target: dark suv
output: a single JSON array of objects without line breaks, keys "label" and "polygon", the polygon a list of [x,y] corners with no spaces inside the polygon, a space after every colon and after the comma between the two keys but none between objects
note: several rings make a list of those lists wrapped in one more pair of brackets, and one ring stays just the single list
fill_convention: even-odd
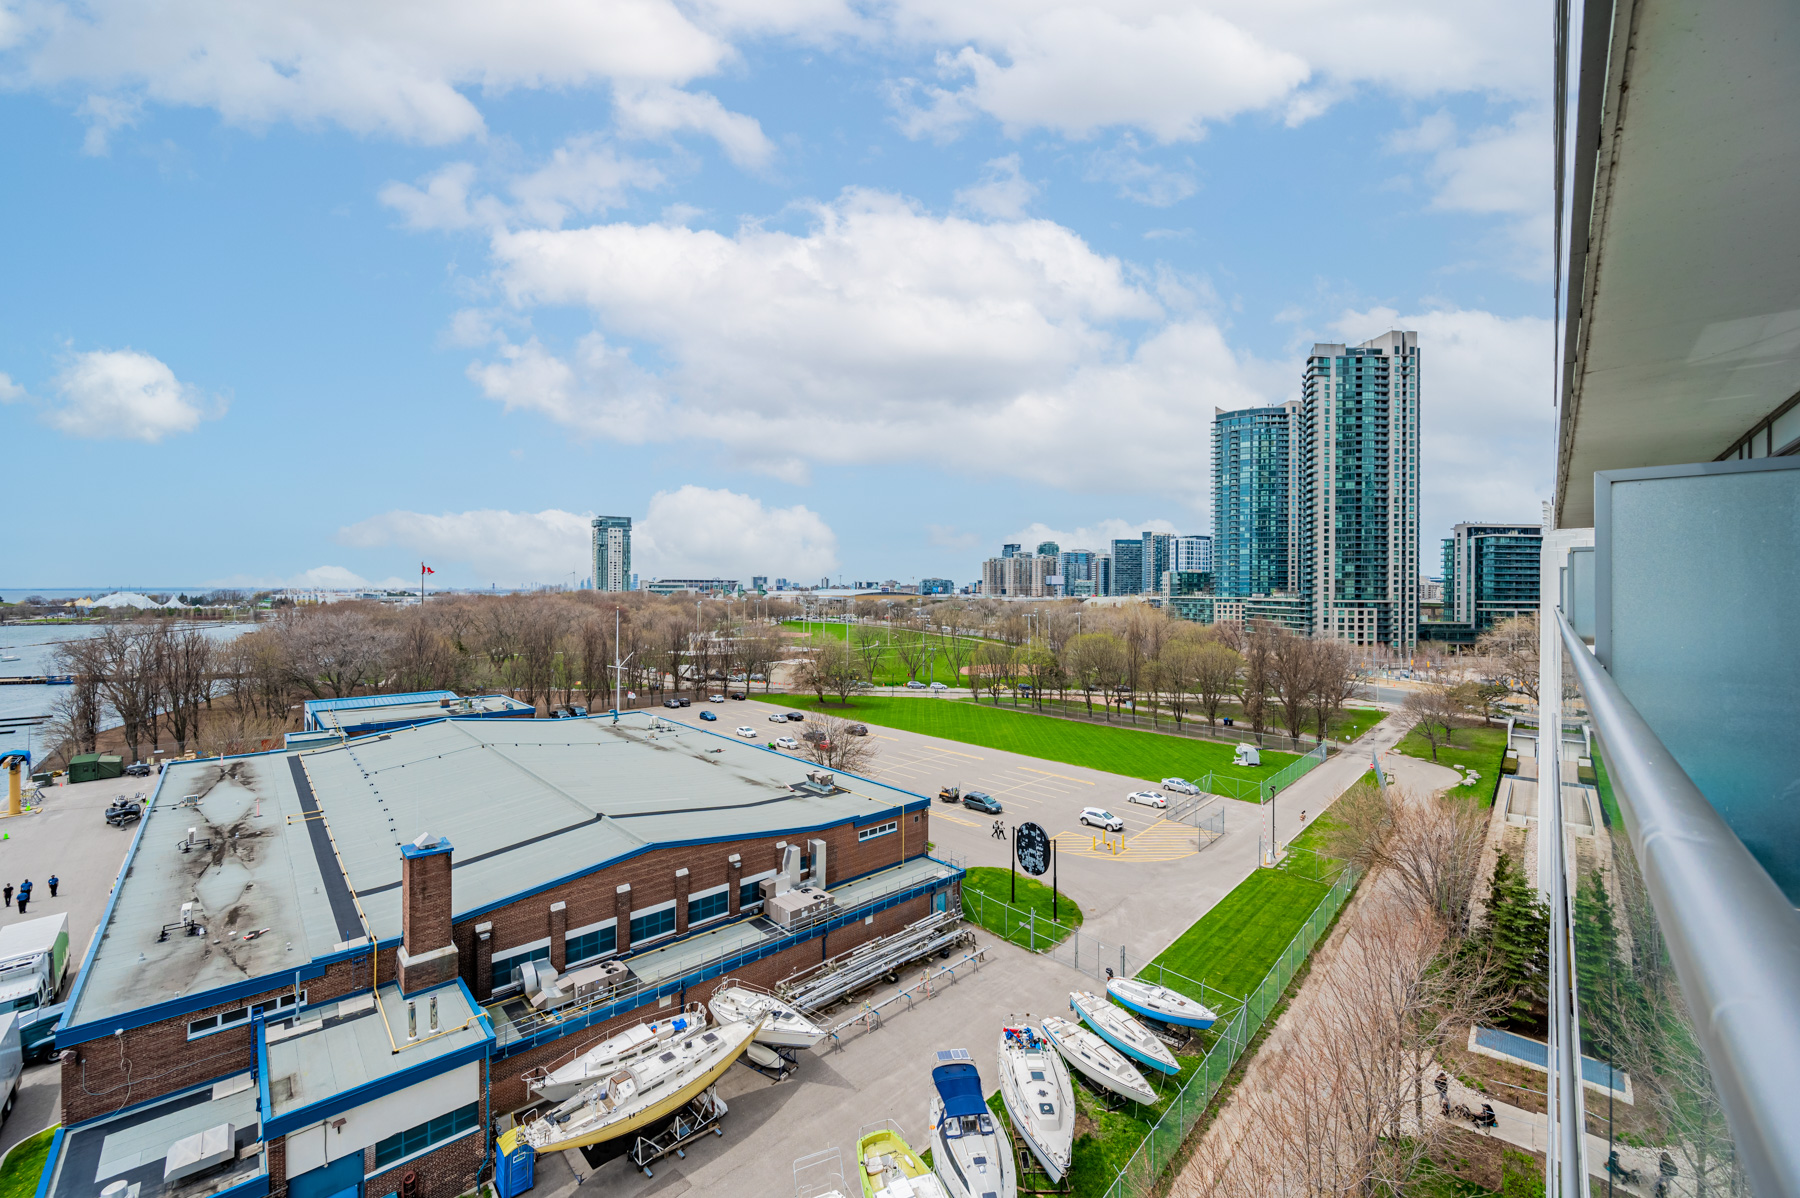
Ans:
[{"label": "dark suv", "polygon": [[864,736],[868,735],[869,731],[866,725],[858,723],[849,725],[845,730],[848,735],[859,736]]},{"label": "dark suv", "polygon": [[965,807],[988,814],[1001,814],[1003,810],[1001,803],[984,792],[968,792],[962,797],[962,802]]},{"label": "dark suv", "polygon": [[805,715],[799,712],[787,712],[786,719],[791,722],[802,722],[806,719]]}]

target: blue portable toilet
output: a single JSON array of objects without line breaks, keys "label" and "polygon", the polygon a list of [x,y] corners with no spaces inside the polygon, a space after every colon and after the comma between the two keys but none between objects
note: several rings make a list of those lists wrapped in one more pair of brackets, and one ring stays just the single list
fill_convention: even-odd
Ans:
[{"label": "blue portable toilet", "polygon": [[[535,1150],[519,1136],[502,1137],[495,1178],[496,1188],[501,1198],[512,1198],[531,1189],[534,1183]],[[506,1147],[510,1138],[512,1147]]]}]

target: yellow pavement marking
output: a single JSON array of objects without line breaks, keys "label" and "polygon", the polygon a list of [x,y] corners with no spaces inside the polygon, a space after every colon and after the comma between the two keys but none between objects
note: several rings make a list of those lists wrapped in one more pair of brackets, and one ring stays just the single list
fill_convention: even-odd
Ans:
[{"label": "yellow pavement marking", "polygon": [[1091,786],[1098,785],[1094,781],[1079,779],[1046,771],[1039,770],[1028,767],[1016,767],[1024,771],[1062,779],[1068,781]]},{"label": "yellow pavement marking", "polygon": [[1058,853],[1096,859],[1141,863],[1156,863],[1176,860],[1197,854],[1194,831],[1186,825],[1165,820],[1160,821],[1130,836],[1116,851],[1099,838],[1098,834],[1085,829],[1066,830],[1055,835]]},{"label": "yellow pavement marking", "polygon": [[981,828],[992,826],[978,822],[970,821],[941,811],[933,814],[933,819],[941,819],[971,827]]}]

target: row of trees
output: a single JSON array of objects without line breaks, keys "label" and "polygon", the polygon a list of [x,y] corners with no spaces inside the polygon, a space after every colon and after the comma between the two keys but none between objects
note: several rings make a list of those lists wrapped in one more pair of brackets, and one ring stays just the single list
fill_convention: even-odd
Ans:
[{"label": "row of trees", "polygon": [[950,606],[930,612],[931,625],[902,624],[899,635],[880,624],[853,624],[844,640],[825,636],[814,641],[798,683],[821,698],[833,693],[842,699],[873,680],[882,655],[891,653],[910,680],[919,680],[927,661],[943,660],[952,679],[966,679],[978,698],[1026,697],[1039,708],[1051,696],[1079,695],[1091,716],[1097,701],[1105,719],[1144,712],[1153,722],[1165,715],[1178,723],[1199,717],[1216,726],[1227,704],[1235,704],[1245,723],[1258,734],[1278,725],[1295,739],[1310,727],[1321,740],[1333,715],[1341,712],[1363,673],[1351,646],[1336,640],[1296,636],[1271,623],[1197,625],[1147,607],[1124,608],[1092,618],[1083,613],[1047,608],[1026,640],[975,635],[961,610]]},{"label": "row of trees", "polygon": [[697,693],[733,678],[768,680],[785,647],[773,622],[790,613],[785,604],[704,603],[640,594],[615,595],[577,592],[511,596],[453,596],[413,606],[349,603],[283,609],[254,630],[224,642],[199,631],[150,617],[61,645],[57,668],[76,680],[59,702],[51,733],[67,754],[95,750],[101,724],[116,719],[133,760],[173,740],[176,751],[239,751],[296,728],[304,700],[435,689],[504,692],[541,707],[575,704],[601,709],[658,700],[669,693]]}]

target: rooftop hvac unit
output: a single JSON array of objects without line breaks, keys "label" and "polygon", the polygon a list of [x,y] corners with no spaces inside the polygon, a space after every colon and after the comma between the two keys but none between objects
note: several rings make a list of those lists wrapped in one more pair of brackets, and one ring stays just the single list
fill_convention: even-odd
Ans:
[{"label": "rooftop hvac unit", "polygon": [[801,847],[796,844],[787,844],[781,848],[781,860],[779,872],[787,881],[790,887],[799,885],[801,877]]},{"label": "rooftop hvac unit", "polygon": [[830,908],[832,900],[829,894],[815,887],[805,886],[783,893],[770,900],[765,910],[766,915],[776,926],[786,928],[803,926],[815,920]]},{"label": "rooftop hvac unit", "polygon": [[166,1156],[164,1182],[170,1184],[182,1181],[232,1160],[235,1154],[234,1140],[235,1128],[231,1123],[225,1123],[174,1142]]},{"label": "rooftop hvac unit", "polygon": [[815,838],[807,840],[807,845],[811,863],[807,879],[812,886],[823,887],[828,884],[828,846],[824,840]]},{"label": "rooftop hvac unit", "polygon": [[758,886],[760,896],[765,905],[779,895],[785,894],[791,890],[792,886],[786,874],[777,874],[760,880]]},{"label": "rooftop hvac unit", "polygon": [[622,961],[610,960],[565,973],[559,982],[559,988],[574,995],[577,1000],[607,993],[623,983],[629,975],[629,969]]}]

